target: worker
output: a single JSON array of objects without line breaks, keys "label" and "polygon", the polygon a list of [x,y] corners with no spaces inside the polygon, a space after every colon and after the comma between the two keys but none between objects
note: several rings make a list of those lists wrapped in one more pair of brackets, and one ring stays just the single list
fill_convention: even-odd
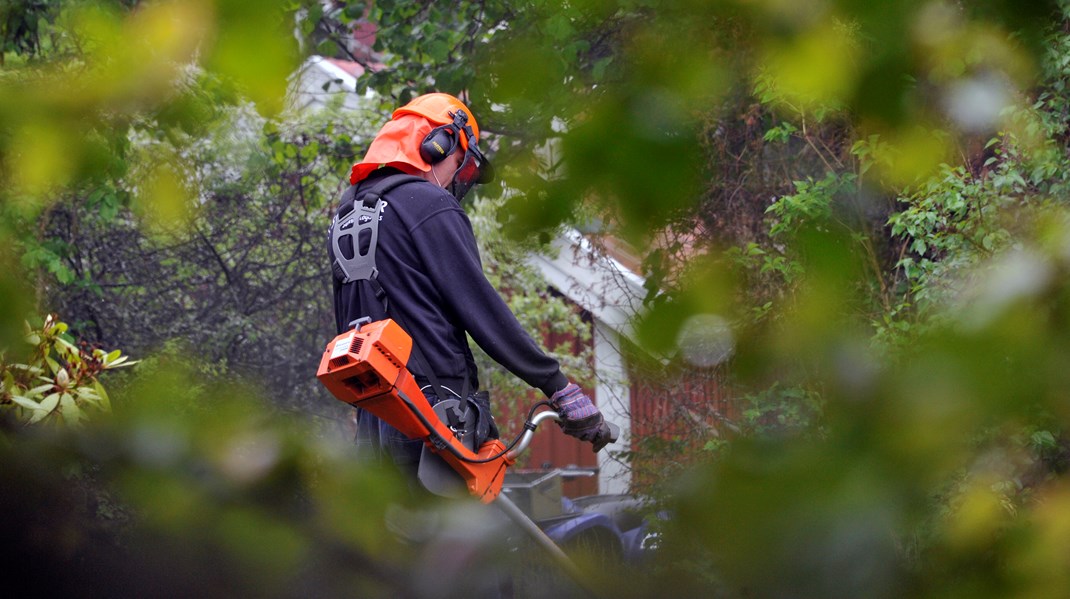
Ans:
[{"label": "worker", "polygon": [[[349,180],[352,186],[343,196],[342,207],[358,198],[380,195],[377,235],[372,251],[374,266],[358,276],[346,271],[348,256],[336,256],[336,246],[328,247],[334,273],[334,304],[338,333],[348,330],[360,317],[393,318],[414,339],[414,350],[408,366],[432,404],[443,399],[470,399],[480,407],[482,436],[496,438],[487,394],[480,391],[476,365],[466,337],[470,336],[492,359],[548,397],[553,408],[562,415],[561,428],[567,434],[596,444],[604,418],[592,401],[528,335],[485,276],[470,221],[460,202],[475,184],[493,180],[492,166],[479,148],[480,129],[474,114],[456,97],[443,93],[428,93],[398,108],[372,141],[364,157],[352,167]],[[424,442],[412,440],[368,412],[358,409],[356,441],[360,451],[390,458],[403,472],[416,473]]]}]

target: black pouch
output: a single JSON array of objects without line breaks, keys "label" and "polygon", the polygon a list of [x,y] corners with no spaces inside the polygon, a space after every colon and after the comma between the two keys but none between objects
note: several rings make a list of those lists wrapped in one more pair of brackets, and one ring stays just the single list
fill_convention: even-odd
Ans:
[{"label": "black pouch", "polygon": [[485,391],[480,391],[470,395],[468,404],[478,410],[478,417],[475,432],[476,449],[478,449],[487,439],[500,439],[500,434],[493,417],[490,406],[489,392]]},{"label": "black pouch", "polygon": [[[463,402],[457,398],[441,400],[434,403],[433,408],[440,420],[450,428],[465,447],[475,453],[486,440],[500,438],[500,434],[491,414],[489,393],[483,391],[472,394]],[[422,450],[418,471],[418,478],[425,488],[434,494],[450,497],[457,497],[467,495],[467,489],[461,477],[439,456],[425,446]]]}]

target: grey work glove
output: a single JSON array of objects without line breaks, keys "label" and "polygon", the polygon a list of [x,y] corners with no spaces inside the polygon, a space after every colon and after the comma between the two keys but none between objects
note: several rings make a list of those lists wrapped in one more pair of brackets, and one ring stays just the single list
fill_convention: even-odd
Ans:
[{"label": "grey work glove", "polygon": [[566,387],[553,394],[550,399],[553,409],[561,415],[562,419],[559,423],[564,433],[582,440],[594,443],[602,427],[604,419],[601,413],[579,386],[570,382]]}]

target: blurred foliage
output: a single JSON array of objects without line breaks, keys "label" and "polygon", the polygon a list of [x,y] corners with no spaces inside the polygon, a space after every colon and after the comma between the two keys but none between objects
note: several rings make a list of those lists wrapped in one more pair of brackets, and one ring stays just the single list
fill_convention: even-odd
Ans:
[{"label": "blurred foliage", "polygon": [[[65,248],[56,261],[71,274],[71,280],[44,277],[38,288],[53,308],[78,317],[71,324],[92,339],[117,343],[138,356],[158,350],[168,340],[180,338],[188,350],[220,371],[258,381],[264,395],[281,408],[327,414],[336,408],[309,373],[314,370],[325,340],[333,335],[328,271],[323,256],[323,224],[340,187],[341,177],[368,122],[361,116],[330,118],[314,115],[282,121],[265,120],[247,107],[221,109],[216,126],[202,135],[135,136],[128,151],[128,173],[114,190],[102,190],[96,197],[73,193],[54,203],[37,221],[45,237]],[[179,189],[178,214],[156,202],[139,201],[141,180]],[[158,198],[162,188],[148,192]]]},{"label": "blurred foliage", "polygon": [[9,362],[7,356],[0,356],[0,408],[7,412],[14,412],[14,419],[21,424],[49,424],[60,423],[70,426],[77,426],[89,417],[86,412],[111,412],[110,400],[98,377],[103,371],[136,364],[118,350],[106,351],[98,347],[91,347],[84,341],[78,342],[67,334],[69,326],[54,315],[48,315],[40,327],[27,327],[26,341],[32,348],[22,362]]},{"label": "blurred foliage", "polygon": [[[14,55],[5,62],[0,100],[0,156],[9,185],[4,187],[5,198],[31,210],[44,204],[66,183],[93,184],[119,175],[129,128],[161,129],[197,127],[207,106],[191,91],[210,89],[214,101],[240,90],[267,112],[278,112],[287,77],[295,66],[292,46],[280,32],[285,21],[280,2],[249,12],[241,2],[197,2],[56,2],[40,3],[4,2],[4,22],[33,22],[33,42],[16,42]],[[45,4],[48,9],[37,14],[22,12],[31,4]],[[213,80],[209,85],[194,86],[200,80]]]},{"label": "blurred foliage", "polygon": [[249,390],[204,370],[170,351],[143,362],[135,375],[113,390],[114,418],[95,420],[80,429],[26,435],[0,449],[6,466],[2,475],[5,491],[0,497],[4,510],[4,559],[37,593],[82,596],[178,594],[214,597],[242,595],[273,596],[360,594],[406,596],[414,579],[397,569],[409,562],[405,545],[381,528],[387,505],[418,506],[391,472],[354,461],[351,445],[315,442],[307,422],[271,416]]},{"label": "blurred foliage", "polygon": [[[266,407],[265,394],[292,409],[317,405],[311,367],[330,331],[321,234],[345,170],[378,122],[277,117],[298,44],[305,52],[334,50],[371,66],[358,83],[390,107],[431,88],[467,95],[503,178],[472,207],[490,273],[526,318],[545,308],[555,325],[588,330],[514,260],[564,220],[579,219],[592,234],[625,236],[644,256],[648,309],[637,328],[645,350],[678,354],[668,369],[708,372],[728,365],[740,412],[690,410],[690,428],[649,437],[645,467],[674,475],[659,485],[671,515],[650,568],[591,567],[607,596],[1064,596],[1070,588],[1067,470],[1068,226],[1066,195],[1070,52],[1063,2],[862,2],[854,0],[476,2],[20,2],[0,2],[0,258],[0,345],[23,344],[21,322],[32,310],[60,306],[80,336],[142,355],[176,337],[188,348],[150,357],[112,394],[115,417],[92,419],[78,431],[23,426],[1,447],[4,560],[43,592],[109,596],[117,594],[443,596],[467,592],[513,541],[478,510],[457,516],[458,525],[426,528],[405,483],[327,443],[332,436]],[[376,23],[375,47],[358,54],[346,38],[359,23]],[[503,222],[524,244],[508,248],[494,234]],[[235,380],[250,372],[260,378],[252,391]]]},{"label": "blurred foliage", "polygon": [[[691,567],[683,591],[765,596],[1058,596],[1066,592],[1065,580],[1024,565],[1034,559],[1062,571],[1067,539],[1048,511],[1061,500],[1067,462],[1061,362],[1066,339],[1065,95],[1065,27],[1047,37],[1047,50],[1038,56],[1036,89],[989,112],[986,127],[974,131],[926,130],[923,135],[867,133],[840,143],[847,116],[836,106],[781,113],[762,141],[803,147],[823,165],[768,205],[766,234],[724,254],[725,269],[742,269],[762,303],[745,302],[733,312],[746,335],[732,364],[742,388],[756,388],[742,406],[741,421],[764,424],[737,441],[709,445],[718,461],[692,470],[674,493],[680,526],[666,536],[683,566],[666,568],[671,580]],[[924,156],[933,142],[947,146],[933,166],[903,170],[900,155]],[[802,395],[776,392],[784,384],[801,385]],[[676,299],[665,304],[675,310],[693,305]],[[913,137],[922,147],[900,145]]]},{"label": "blurred foliage", "polygon": [[[554,249],[533,239],[518,243],[507,240],[496,215],[507,200],[503,197],[478,197],[466,208],[473,227],[486,275],[494,288],[499,290],[524,329],[529,332],[541,347],[556,358],[571,380],[587,388],[593,384],[593,360],[592,329],[588,314],[547,285],[529,259],[531,253],[551,254]],[[540,394],[495,362],[474,343],[470,343],[479,369],[481,387],[491,391],[498,425],[503,437],[509,439],[521,432],[524,416],[531,405],[542,398]]]},{"label": "blurred foliage", "polygon": [[[615,225],[634,240],[641,239],[694,200],[701,164],[700,133],[711,115],[724,114],[736,92],[758,82],[777,96],[776,109],[806,114],[809,122],[835,108],[850,111],[853,122],[897,140],[892,169],[902,180],[935,167],[944,156],[928,136],[909,136],[915,124],[938,126],[948,111],[942,97],[954,95],[957,85],[989,72],[1001,73],[1014,84],[1027,85],[1034,73],[1030,57],[1038,55],[1058,2],[1035,2],[1026,7],[1002,0],[975,2],[963,7],[944,2],[862,3],[850,0],[799,2],[663,2],[590,0],[579,2],[459,2],[448,5],[398,2],[346,3],[343,9],[318,13],[322,21],[377,23],[373,58],[384,67],[366,72],[360,80],[395,104],[430,88],[466,94],[488,133],[497,134],[497,157],[511,186],[526,192],[513,200],[519,233],[552,225],[565,218],[576,205],[596,198],[613,211]],[[545,139],[559,136],[568,174],[553,186],[538,185],[530,173]],[[346,46],[340,35],[324,35],[339,47]],[[318,32],[346,32],[345,28],[320,27]]]},{"label": "blurred foliage", "polygon": [[[60,199],[74,194],[105,216],[114,215],[118,206],[136,202],[146,210],[173,217],[182,211],[182,194],[190,191],[163,177],[136,186],[127,181],[132,140],[143,134],[154,137],[204,129],[221,104],[236,102],[241,93],[268,114],[280,110],[287,77],[295,67],[294,43],[281,33],[287,20],[282,2],[270,3],[253,12],[241,1],[144,2],[124,0],[93,2],[50,0],[37,2],[5,1],[0,6],[3,38],[0,85],[0,201],[5,221],[0,241],[6,247],[17,243],[24,264],[32,269],[42,268],[64,283],[80,278],[64,261],[74,248],[68,241],[41,235],[37,217]],[[20,325],[25,314],[4,311],[4,317]]]}]

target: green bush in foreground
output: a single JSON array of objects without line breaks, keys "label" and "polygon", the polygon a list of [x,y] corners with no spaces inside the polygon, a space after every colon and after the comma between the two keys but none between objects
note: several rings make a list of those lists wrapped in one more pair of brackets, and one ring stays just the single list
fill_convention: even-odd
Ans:
[{"label": "green bush in foreground", "polygon": [[17,422],[28,425],[58,423],[76,426],[88,418],[87,412],[111,412],[109,396],[98,379],[103,371],[134,364],[117,349],[110,352],[74,341],[67,333],[69,325],[50,314],[38,328],[27,327],[25,359],[8,362],[8,356],[0,357],[0,409],[12,414]]}]

